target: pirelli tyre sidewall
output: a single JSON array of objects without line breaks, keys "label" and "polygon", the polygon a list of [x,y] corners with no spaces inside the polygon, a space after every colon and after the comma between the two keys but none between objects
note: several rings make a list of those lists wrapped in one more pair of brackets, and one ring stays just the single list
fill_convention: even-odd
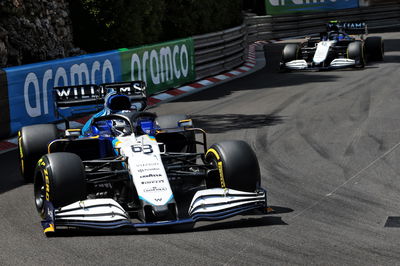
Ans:
[{"label": "pirelli tyre sidewall", "polygon": [[56,126],[52,124],[42,124],[38,125],[35,125],[23,127],[18,133],[18,144],[20,160],[20,166],[21,174],[26,182],[32,182],[36,165],[41,156],[47,153],[49,141],[50,142],[53,140],[58,138],[58,132]]},{"label": "pirelli tyre sidewall", "polygon": [[254,152],[246,142],[242,141],[223,141],[212,145],[206,154],[206,162],[217,168],[219,173],[218,180],[206,180],[207,186],[209,188],[217,187],[226,188],[249,192],[255,192],[260,186],[260,170],[257,158]]},{"label": "pirelli tyre sidewall", "polygon": [[362,68],[365,67],[365,62],[366,64],[365,58],[365,54],[363,42],[359,41],[354,41],[349,44],[347,50],[347,55],[349,59],[352,59],[356,61],[356,65],[354,66]]},{"label": "pirelli tyre sidewall", "polygon": [[62,207],[75,202],[86,198],[86,187],[84,166],[79,156],[72,153],[60,152],[58,153],[47,154],[41,157],[36,166],[34,178],[34,190],[35,204],[39,213],[43,218],[44,212],[44,200],[51,202],[55,208]]}]

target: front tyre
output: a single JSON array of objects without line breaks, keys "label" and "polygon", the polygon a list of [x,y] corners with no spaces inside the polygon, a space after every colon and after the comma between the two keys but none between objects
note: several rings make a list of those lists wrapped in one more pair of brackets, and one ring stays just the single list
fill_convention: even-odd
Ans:
[{"label": "front tyre", "polygon": [[79,156],[73,153],[59,152],[44,155],[38,162],[35,172],[34,181],[34,194],[36,207],[43,219],[45,214],[44,205],[44,200],[51,202],[55,208],[62,207],[80,200],[86,199],[86,187],[84,167],[82,162]]},{"label": "front tyre", "polygon": [[219,177],[209,177],[206,181],[207,188],[213,188],[217,187],[234,189],[239,191],[252,192],[256,191],[260,186],[260,171],[257,158],[254,152],[246,142],[242,141],[224,141],[212,145],[206,153],[206,161],[219,170]]},{"label": "front tyre", "polygon": [[300,46],[297,44],[286,44],[282,52],[282,62],[284,63],[299,59],[300,50]]},{"label": "front tyre", "polygon": [[351,59],[355,60],[355,66],[357,67],[364,68],[365,66],[365,59],[363,43],[360,41],[354,41],[356,42],[352,42],[348,45],[347,54],[349,59]]}]

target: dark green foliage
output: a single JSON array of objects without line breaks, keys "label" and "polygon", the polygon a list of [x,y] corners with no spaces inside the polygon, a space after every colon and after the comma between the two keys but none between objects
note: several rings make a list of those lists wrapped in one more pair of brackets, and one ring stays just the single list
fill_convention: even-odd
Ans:
[{"label": "dark green foliage", "polygon": [[248,12],[254,13],[260,16],[265,15],[266,15],[266,13],[265,0],[244,0],[243,3],[243,10],[247,11]]},{"label": "dark green foliage", "polygon": [[160,30],[165,8],[163,0],[136,0],[132,1],[126,0],[70,0],[71,15],[73,23],[74,37],[75,44],[88,51],[97,51],[107,49],[119,48],[151,42],[155,42],[159,39],[161,34]]},{"label": "dark green foliage", "polygon": [[242,0],[126,0],[70,0],[71,15],[73,23],[75,45],[80,47],[90,52],[134,46],[152,43],[216,31],[242,24]]},{"label": "dark green foliage", "polygon": [[184,37],[226,29],[230,27],[240,25],[242,20],[241,15],[242,5],[242,1],[238,0],[196,0],[192,1],[188,0],[166,0],[166,15],[164,23],[164,37],[172,36],[173,38],[180,37]]}]

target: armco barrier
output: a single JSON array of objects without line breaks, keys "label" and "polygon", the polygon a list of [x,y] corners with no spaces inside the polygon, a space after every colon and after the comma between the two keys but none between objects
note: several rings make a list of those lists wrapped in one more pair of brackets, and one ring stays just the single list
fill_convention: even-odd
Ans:
[{"label": "armco barrier", "polygon": [[[23,126],[33,124],[52,122],[56,120],[53,101],[52,88],[56,86],[64,86],[86,84],[96,84],[145,78],[149,86],[150,93],[164,90],[168,87],[174,87],[194,80],[195,76],[194,69],[194,58],[193,42],[191,38],[130,49],[124,49],[80,56],[15,67],[6,68],[0,74],[0,106],[1,110],[0,121],[1,128],[0,133],[0,139],[16,133]],[[67,108],[61,112],[66,116],[81,112],[81,107]]]},{"label": "armco barrier", "polygon": [[220,73],[224,71],[229,70],[244,63],[246,54],[247,45],[247,41],[246,39],[247,33],[245,25],[241,25],[241,26],[226,30],[203,35],[195,36],[193,38],[194,42],[195,54],[196,79],[200,79],[204,77]]},{"label": "armco barrier", "polygon": [[325,24],[330,20],[353,21],[362,21],[367,23],[369,29],[376,29],[400,26],[400,1],[395,1],[385,4],[374,6],[326,12],[308,13],[298,13],[289,15],[269,16],[260,16],[248,15],[245,19],[245,23],[248,29],[248,42],[252,42],[258,40],[264,40],[277,39],[286,37],[303,36],[320,32],[325,30]]}]

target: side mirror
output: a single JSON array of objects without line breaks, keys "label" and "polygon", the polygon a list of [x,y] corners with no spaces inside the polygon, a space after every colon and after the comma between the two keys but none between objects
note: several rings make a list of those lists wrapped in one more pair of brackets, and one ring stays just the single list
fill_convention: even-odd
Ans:
[{"label": "side mirror", "polygon": [[65,131],[65,135],[66,137],[75,138],[81,136],[82,132],[81,129],[66,129]]},{"label": "side mirror", "polygon": [[193,125],[193,123],[191,119],[187,119],[183,120],[180,120],[178,123],[178,127],[192,127]]}]

